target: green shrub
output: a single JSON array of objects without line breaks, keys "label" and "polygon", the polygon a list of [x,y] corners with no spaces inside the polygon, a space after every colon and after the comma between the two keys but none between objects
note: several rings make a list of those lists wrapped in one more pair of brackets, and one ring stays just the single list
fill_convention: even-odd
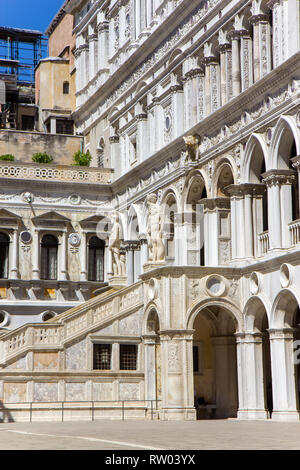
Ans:
[{"label": "green shrub", "polygon": [[0,155],[0,160],[3,161],[14,161],[15,159],[15,157],[11,154],[3,154],[5,155]]},{"label": "green shrub", "polygon": [[74,161],[73,165],[76,166],[90,166],[91,159],[92,157],[89,151],[88,151],[85,153],[81,151],[77,151],[73,156],[73,161]]},{"label": "green shrub", "polygon": [[37,153],[32,156],[32,161],[38,163],[40,163],[49,164],[53,162],[53,158],[49,155],[45,153]]}]

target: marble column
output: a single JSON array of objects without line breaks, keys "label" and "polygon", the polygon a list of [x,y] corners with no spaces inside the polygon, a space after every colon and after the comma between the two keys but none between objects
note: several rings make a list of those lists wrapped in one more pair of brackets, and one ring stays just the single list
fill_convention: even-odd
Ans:
[{"label": "marble column", "polygon": [[109,40],[109,22],[107,21],[103,21],[97,25],[98,39],[98,71],[104,71],[108,70],[108,62]]},{"label": "marble column", "polygon": [[233,98],[237,97],[241,91],[241,74],[240,51],[240,36],[239,31],[233,31],[230,33],[232,48],[232,94]]},{"label": "marble column", "polygon": [[204,108],[200,101],[204,99],[204,93],[199,96],[201,90],[201,86],[203,86],[204,74],[201,68],[195,68],[190,70],[185,74],[184,79],[184,112],[185,120],[184,129],[187,130],[196,125],[199,119],[203,119],[203,114]]},{"label": "marble column", "polygon": [[67,232],[63,232],[61,236],[61,241],[60,264],[60,280],[66,280],[68,279],[67,268],[67,253],[68,255],[67,246]]},{"label": "marble column", "polygon": [[97,71],[98,66],[97,61],[98,35],[93,32],[91,32],[88,37],[89,51],[89,80],[93,79]]},{"label": "marble column", "polygon": [[220,81],[220,67],[218,62],[215,56],[206,56],[203,60],[205,67],[205,87],[206,105],[206,109],[205,114],[208,115],[214,112],[220,108],[221,104]]},{"label": "marble column", "polygon": [[18,237],[19,233],[18,229],[14,229],[13,231],[12,250],[12,262],[10,275],[11,279],[18,279],[19,277],[19,250]]},{"label": "marble column", "polygon": [[294,329],[290,328],[284,328],[282,329],[270,329],[269,332],[270,336],[272,377],[273,395],[273,408],[272,419],[278,421],[299,421],[299,412],[297,409],[297,404],[295,376],[294,351],[293,347],[294,337]]},{"label": "marble column", "polygon": [[238,368],[238,378],[239,400],[238,418],[243,419],[266,419],[268,416],[265,403],[264,380],[263,360],[262,341],[262,334],[257,332],[248,332],[250,333],[237,334]]},{"label": "marble column", "polygon": [[258,81],[271,71],[271,28],[269,20],[268,15],[262,14],[256,14],[251,17],[250,20],[253,25],[253,64],[254,82]]},{"label": "marble column", "polygon": [[126,162],[124,161],[120,161],[119,154],[120,156],[119,149],[119,140],[120,140],[118,135],[114,135],[110,137],[109,136],[110,148],[111,168],[115,168],[115,177],[116,179],[121,176],[125,169]]},{"label": "marble column", "polygon": [[184,102],[183,98],[184,94],[182,85],[174,85],[170,87],[171,94],[172,108],[173,130],[173,137],[174,139],[178,137],[183,134],[184,130]]},{"label": "marble column", "polygon": [[264,184],[266,184],[268,192],[268,209],[269,231],[269,235],[270,249],[279,249],[283,247],[289,247],[291,244],[289,229],[288,225],[292,220],[292,184],[294,177],[294,170],[270,170],[262,174]]},{"label": "marble column", "polygon": [[33,280],[39,280],[40,278],[40,241],[39,232],[38,230],[34,230],[33,243],[33,248],[32,269],[32,276]]},{"label": "marble column", "polygon": [[221,97],[221,102],[222,106],[226,104],[232,97],[232,55],[231,44],[227,43],[219,44],[220,60],[220,75]]},{"label": "marble column", "polygon": [[248,88],[253,84],[253,62],[252,43],[252,39],[249,31],[244,30],[240,32],[240,50],[241,58],[240,62],[241,66],[241,91],[245,91]]},{"label": "marble column", "polygon": [[148,131],[148,125],[147,114],[142,112],[141,113],[135,116],[135,117],[137,121],[137,159],[140,163],[141,162],[148,158],[149,154]]},{"label": "marble column", "polygon": [[87,257],[87,249],[88,251],[87,242],[87,235],[84,231],[82,234],[82,238],[80,248],[81,253],[80,260],[81,258],[81,263],[80,280],[83,281],[87,281],[88,279],[88,267],[87,262],[88,264]]}]

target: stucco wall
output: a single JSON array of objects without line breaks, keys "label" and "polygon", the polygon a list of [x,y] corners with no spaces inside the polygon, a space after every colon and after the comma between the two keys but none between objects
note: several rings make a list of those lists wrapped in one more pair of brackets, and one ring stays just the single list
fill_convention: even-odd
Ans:
[{"label": "stucco wall", "polygon": [[0,130],[0,155],[9,153],[14,155],[15,159],[27,163],[32,163],[32,154],[39,152],[45,152],[53,157],[54,163],[67,165],[72,163],[73,154],[80,149],[80,144],[81,138],[76,136],[46,134],[42,133],[10,130]]}]

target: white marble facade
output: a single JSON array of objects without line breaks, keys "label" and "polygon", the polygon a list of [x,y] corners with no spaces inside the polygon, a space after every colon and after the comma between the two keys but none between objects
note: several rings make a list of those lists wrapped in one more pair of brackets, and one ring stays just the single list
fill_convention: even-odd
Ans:
[{"label": "white marble facade", "polygon": [[[160,419],[194,419],[209,408],[204,405],[195,411],[196,402],[212,405],[217,417],[237,417],[241,419],[299,420],[300,402],[300,374],[297,351],[300,334],[300,221],[299,204],[300,134],[300,8],[298,0],[119,0],[104,2],[66,1],[65,10],[74,15],[77,102],[74,118],[77,130],[85,136],[85,148],[91,152],[96,167],[100,152],[104,168],[115,170],[110,181],[89,191],[79,183],[72,202],[58,183],[53,190],[55,212],[72,221],[54,217],[60,236],[60,270],[65,287],[85,291],[87,279],[87,239],[102,219],[102,236],[106,241],[104,279],[117,289],[88,301],[77,294],[74,309],[43,325],[44,333],[40,336],[41,325],[36,324],[3,334],[0,338],[0,397],[10,404],[17,395],[30,401],[45,392],[45,402],[56,393],[60,400],[154,400]],[[112,276],[110,255],[107,246],[106,224],[112,211],[117,211],[122,228],[121,254],[126,265],[126,276]],[[158,260],[149,259],[148,194],[156,194],[159,215],[153,222],[156,240],[163,238],[165,254]],[[36,350],[58,354],[59,383],[54,385],[55,373],[46,360],[48,382],[40,383],[31,356]],[[94,370],[93,349],[100,343],[109,356],[110,364],[107,370]],[[11,255],[10,289],[15,292],[21,281],[20,256]],[[136,368],[127,371],[122,365],[122,345],[136,346]],[[72,256],[78,256],[77,264],[63,254],[67,247],[64,232],[80,234],[81,246],[74,244]],[[45,231],[51,220],[40,211],[31,223]],[[2,195],[11,205],[10,211],[19,215],[16,191]],[[18,360],[26,355],[27,369],[15,385]],[[16,246],[15,229],[19,222],[10,215],[12,246]],[[8,318],[10,304],[3,302],[3,323]],[[41,191],[37,185],[34,196],[43,209]],[[38,254],[32,261],[38,274]],[[68,200],[77,210],[67,208]]]}]

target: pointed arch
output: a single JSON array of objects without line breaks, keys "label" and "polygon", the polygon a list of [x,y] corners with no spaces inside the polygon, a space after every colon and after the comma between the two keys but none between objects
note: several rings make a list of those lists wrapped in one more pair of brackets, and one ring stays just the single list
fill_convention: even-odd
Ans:
[{"label": "pointed arch", "polygon": [[271,158],[267,169],[288,169],[289,165],[288,160],[290,156],[290,151],[294,140],[297,154],[298,156],[300,153],[300,139],[299,130],[294,119],[290,116],[281,116],[279,120],[276,125],[272,139],[271,143],[270,154]]},{"label": "pointed arch", "polygon": [[[260,172],[262,165],[262,159],[263,159],[265,170],[268,166],[269,154],[268,146],[262,136],[254,132],[248,140],[242,157],[241,164],[241,183],[256,183],[260,182],[258,179],[258,175]],[[259,153],[260,158],[258,159],[253,157]]]},{"label": "pointed arch", "polygon": [[[217,165],[214,172],[212,179],[212,197],[224,197],[226,194],[221,194],[223,188],[231,184],[236,184],[237,180],[237,171],[236,166],[234,160],[229,157],[223,157]],[[220,182],[222,178],[224,181]]]}]

